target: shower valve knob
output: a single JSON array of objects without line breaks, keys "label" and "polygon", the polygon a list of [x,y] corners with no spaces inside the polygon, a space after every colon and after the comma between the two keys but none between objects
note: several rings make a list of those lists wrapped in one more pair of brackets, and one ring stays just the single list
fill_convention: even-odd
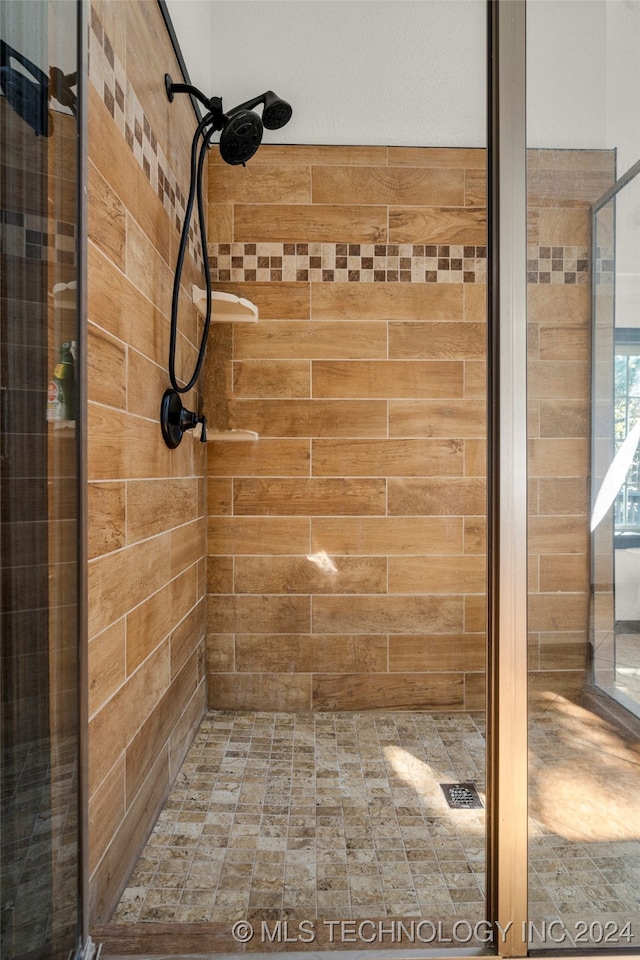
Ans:
[{"label": "shower valve knob", "polygon": [[201,425],[200,441],[206,442],[206,417],[195,413],[184,407],[180,396],[175,390],[167,389],[164,394],[161,403],[160,418],[163,436],[166,443],[172,449],[178,446],[185,432],[194,428],[197,424]]}]

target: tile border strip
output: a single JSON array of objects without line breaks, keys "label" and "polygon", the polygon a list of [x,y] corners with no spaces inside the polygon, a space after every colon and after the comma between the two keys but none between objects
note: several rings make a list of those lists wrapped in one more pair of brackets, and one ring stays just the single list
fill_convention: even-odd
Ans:
[{"label": "tile border strip", "polygon": [[[486,283],[486,247],[473,245],[419,244],[287,243],[221,243],[208,245],[208,254],[213,282],[386,282],[421,283]],[[528,248],[528,282],[535,284],[583,284],[589,281],[589,255],[587,247],[540,247]]]}]

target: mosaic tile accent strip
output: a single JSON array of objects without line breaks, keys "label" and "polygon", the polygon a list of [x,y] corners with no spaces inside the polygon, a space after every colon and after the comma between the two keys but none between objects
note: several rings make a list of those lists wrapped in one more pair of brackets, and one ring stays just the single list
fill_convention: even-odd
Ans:
[{"label": "mosaic tile accent strip", "polygon": [[[153,130],[133,87],[128,79],[124,66],[117,56],[97,14],[92,7],[89,43],[89,74],[91,81],[105,104],[135,158],[177,229],[181,232],[187,201]],[[197,214],[195,207],[189,230],[188,249],[199,267],[203,262]]]},{"label": "mosaic tile accent strip", "polygon": [[589,266],[589,251],[586,247],[552,246],[529,246],[528,250],[527,275],[529,283],[552,284],[581,284],[589,282],[590,277]]},{"label": "mosaic tile accent strip", "polygon": [[595,279],[597,284],[604,284],[613,285],[615,278],[615,252],[613,248],[607,247],[596,247]]},{"label": "mosaic tile accent strip", "polygon": [[[391,282],[414,283],[486,283],[486,246],[426,244],[268,243],[226,243],[208,245],[208,254],[213,282]],[[528,283],[572,284],[589,282],[588,252],[586,248],[570,247],[530,247],[528,251]]]},{"label": "mosaic tile accent strip", "polygon": [[46,262],[72,265],[76,265],[76,229],[75,224],[7,210],[0,210],[0,252],[6,255]]}]

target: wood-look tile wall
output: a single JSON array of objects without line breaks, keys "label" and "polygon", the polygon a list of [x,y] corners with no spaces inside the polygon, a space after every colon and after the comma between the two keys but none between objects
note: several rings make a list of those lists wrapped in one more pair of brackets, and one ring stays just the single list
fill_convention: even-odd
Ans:
[{"label": "wood-look tile wall", "polygon": [[208,519],[207,674],[210,706],[289,710],[394,708],[453,710],[482,708],[484,692],[485,500],[485,231],[484,150],[263,146],[244,170],[211,163],[209,186],[209,254],[217,288],[251,298],[261,311],[258,325],[236,325],[232,333],[219,332],[209,356],[205,399],[222,429],[257,430],[257,442],[208,443]]},{"label": "wood-look tile wall", "polygon": [[[205,708],[206,693],[204,680],[205,506],[204,447],[189,435],[174,452],[164,445],[158,418],[161,395],[169,384],[167,372],[171,294],[184,197],[189,186],[189,147],[196,121],[187,97],[169,104],[164,89],[164,72],[180,73],[156,3],[93,1],[91,10],[89,107],[88,436],[89,506],[89,749],[91,916],[94,921],[107,919],[153,824]],[[185,298],[181,306],[177,372],[194,364],[197,317]],[[203,281],[190,256],[185,264],[184,285]],[[199,399],[191,394],[184,403],[194,410]]]},{"label": "wood-look tile wall", "polygon": [[[528,359],[529,435],[529,650],[533,692],[552,691],[569,693],[583,686],[588,646],[590,579],[589,511],[590,507],[590,358],[591,284],[536,282],[540,263],[529,261],[530,279],[528,302],[529,336]],[[544,151],[529,151],[529,232],[530,256],[542,251],[552,263],[557,247],[589,248],[590,242],[590,204],[597,200],[615,180],[615,157],[611,151]]]},{"label": "wood-look tile wall", "polygon": [[[209,256],[217,287],[251,298],[260,308],[260,323],[219,334],[209,361],[208,402],[222,428],[257,430],[256,443],[209,444],[207,676],[211,706],[294,710],[383,707],[447,709],[482,707],[484,694],[485,462],[485,286],[478,270],[485,232],[485,156],[482,150],[263,146],[244,171],[211,163],[209,188]],[[534,687],[569,690],[584,682],[589,585],[587,495],[589,476],[589,205],[613,180],[612,154],[598,151],[531,151],[529,156],[530,410],[530,658]],[[462,273],[426,256],[447,245],[446,255],[462,255]]]}]

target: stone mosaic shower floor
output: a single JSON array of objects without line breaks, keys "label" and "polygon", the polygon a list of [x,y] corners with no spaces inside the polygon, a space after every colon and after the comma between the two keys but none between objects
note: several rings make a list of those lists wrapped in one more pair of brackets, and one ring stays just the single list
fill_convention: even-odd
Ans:
[{"label": "stone mosaic shower floor", "polygon": [[[323,713],[301,715],[210,711],[206,717],[111,921],[116,924],[159,922],[209,922],[230,935],[233,923],[302,919],[427,918],[452,924],[457,918],[473,925],[484,918],[484,810],[449,809],[439,783],[473,780],[484,800],[485,741],[481,714]],[[580,921],[612,923],[618,931],[631,921],[635,944],[640,933],[640,754],[605,721],[561,697],[550,696],[533,718],[531,736],[530,919],[539,925],[561,918],[563,939],[537,945],[555,948],[582,945]],[[593,928],[586,937],[595,946]]]}]

